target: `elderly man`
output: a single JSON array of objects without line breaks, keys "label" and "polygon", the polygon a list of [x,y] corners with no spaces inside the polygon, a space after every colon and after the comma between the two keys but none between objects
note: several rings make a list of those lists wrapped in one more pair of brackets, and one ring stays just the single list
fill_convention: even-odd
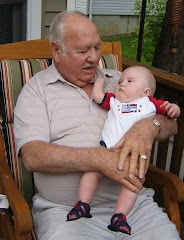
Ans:
[{"label": "elderly man", "polygon": [[[79,13],[71,12],[63,12],[56,16],[51,25],[50,34],[50,42],[53,58],[53,63],[49,68],[35,75],[24,87],[19,96],[15,109],[14,129],[17,151],[21,153],[26,170],[34,172],[34,179],[38,192],[33,199],[33,215],[37,238],[41,240],[54,239],[73,239],[77,240],[106,239],[132,239],[136,240],[151,239],[180,239],[175,227],[153,200],[154,193],[152,189],[141,189],[137,201],[133,209],[127,217],[132,227],[132,236],[114,232],[107,229],[120,189],[120,184],[123,184],[131,190],[137,192],[143,187],[137,173],[136,168],[139,157],[146,154],[149,159],[152,145],[155,138],[162,140],[176,133],[176,124],[164,116],[154,116],[157,121],[157,127],[151,119],[144,119],[134,125],[114,148],[121,148],[121,150],[109,150],[100,146],[101,134],[107,114],[106,110],[101,109],[93,100],[91,96],[94,75],[102,73],[107,77],[105,91],[113,92],[118,82],[121,73],[117,71],[104,69],[98,69],[98,63],[100,56],[100,45],[101,41],[96,26],[89,19]],[[77,221],[67,222],[66,216],[72,205],[77,199],[77,193],[81,175],[87,171],[101,171],[105,176],[100,183],[91,203],[92,218],[81,218]],[[141,160],[139,166],[142,170],[142,176],[146,173],[150,160]],[[118,169],[119,162],[123,164],[123,169]],[[159,122],[162,128],[160,134],[158,128]]]}]

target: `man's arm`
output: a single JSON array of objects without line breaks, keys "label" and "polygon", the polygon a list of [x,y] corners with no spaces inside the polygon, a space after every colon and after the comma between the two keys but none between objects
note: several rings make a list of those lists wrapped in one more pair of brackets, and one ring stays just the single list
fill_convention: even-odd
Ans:
[{"label": "man's arm", "polygon": [[[151,154],[152,147],[154,140],[162,141],[173,135],[177,133],[177,125],[175,121],[165,116],[161,115],[157,115],[153,117],[160,122],[160,133],[157,126],[153,122],[150,118],[146,118],[141,120],[136,123],[113,148],[121,148],[120,159],[118,165],[119,170],[124,168],[124,163],[128,155],[130,155],[130,164],[129,173],[130,179],[134,174],[138,163],[139,165],[139,177],[144,178],[148,168]],[[148,159],[146,160],[139,157],[142,155],[146,155]]]},{"label": "man's arm", "polygon": [[136,192],[143,187],[142,186],[138,178],[130,179],[128,176],[128,171],[129,165],[127,161],[125,164],[124,171],[118,170],[117,166],[119,158],[120,151],[110,151],[105,148],[75,148],[57,145],[40,141],[32,141],[23,145],[21,149],[21,153],[25,166],[28,171],[55,174],[62,174],[70,172],[83,171],[81,172],[92,171],[100,171],[106,176],[126,186],[131,190]]}]

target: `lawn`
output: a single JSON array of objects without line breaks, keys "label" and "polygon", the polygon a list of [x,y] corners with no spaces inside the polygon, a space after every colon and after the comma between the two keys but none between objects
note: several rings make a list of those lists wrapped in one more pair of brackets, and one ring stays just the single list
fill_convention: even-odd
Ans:
[{"label": "lawn", "polygon": [[[121,36],[117,37],[111,38],[102,37],[102,40],[105,41],[119,41],[121,42],[122,52],[122,56],[126,57],[133,60],[136,60],[137,52],[137,45],[138,41],[137,36]],[[141,62],[148,65],[151,65],[151,62],[147,62],[142,55],[141,60]]]}]

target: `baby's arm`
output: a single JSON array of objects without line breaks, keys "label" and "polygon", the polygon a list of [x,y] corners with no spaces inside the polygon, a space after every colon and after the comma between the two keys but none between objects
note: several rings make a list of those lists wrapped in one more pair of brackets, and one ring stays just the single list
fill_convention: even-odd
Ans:
[{"label": "baby's arm", "polygon": [[160,106],[167,112],[167,115],[171,118],[178,118],[180,114],[180,110],[179,106],[173,103],[168,103],[170,102],[166,101]]},{"label": "baby's arm", "polygon": [[105,93],[104,92],[104,87],[105,79],[103,78],[96,78],[94,84],[92,92],[93,99],[99,104],[101,103],[104,98]]}]

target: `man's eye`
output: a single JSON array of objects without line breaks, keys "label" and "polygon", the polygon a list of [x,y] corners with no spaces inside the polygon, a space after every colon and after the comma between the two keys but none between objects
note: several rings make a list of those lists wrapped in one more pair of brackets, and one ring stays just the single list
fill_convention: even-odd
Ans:
[{"label": "man's eye", "polygon": [[86,52],[89,50],[85,49],[80,49],[82,50],[78,50],[77,53],[82,54],[88,53]]},{"label": "man's eye", "polygon": [[81,51],[78,53],[84,54],[88,51],[86,50],[85,51]]}]

